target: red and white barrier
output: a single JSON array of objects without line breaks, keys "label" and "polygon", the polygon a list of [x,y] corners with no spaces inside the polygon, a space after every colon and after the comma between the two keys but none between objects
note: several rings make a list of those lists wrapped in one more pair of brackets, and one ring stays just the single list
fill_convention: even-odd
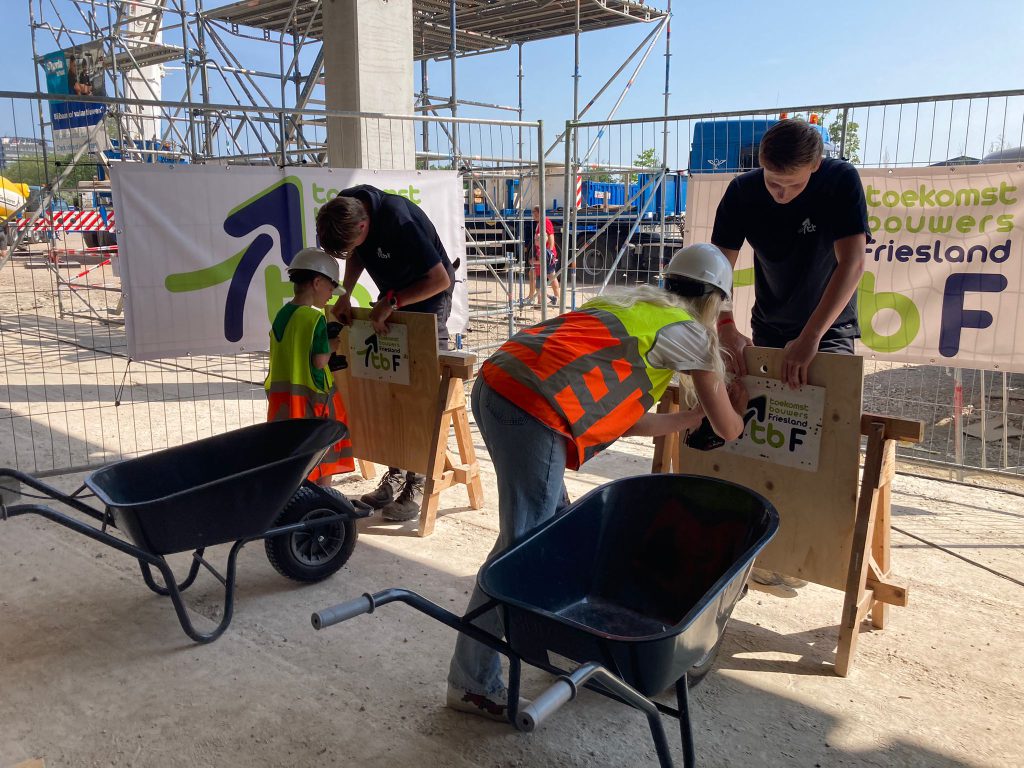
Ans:
[{"label": "red and white barrier", "polygon": [[[33,225],[32,230],[37,232],[50,230],[68,232],[91,232],[100,231],[115,232],[115,217],[113,211],[107,212],[106,223],[98,211],[61,211],[39,217]],[[19,218],[17,225],[18,229],[23,231],[28,225],[28,218]]]}]

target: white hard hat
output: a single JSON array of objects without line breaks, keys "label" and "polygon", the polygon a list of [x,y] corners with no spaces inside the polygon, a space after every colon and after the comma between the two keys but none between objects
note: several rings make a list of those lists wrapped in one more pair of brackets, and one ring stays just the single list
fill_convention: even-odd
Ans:
[{"label": "white hard hat", "polygon": [[721,290],[727,299],[731,298],[733,277],[731,264],[719,248],[709,243],[696,243],[675,251],[664,273],[665,278],[676,277],[709,285]]},{"label": "white hard hat", "polygon": [[309,247],[301,250],[294,256],[288,267],[288,271],[303,269],[323,275],[336,283],[340,283],[340,273],[338,261],[321,249]]}]

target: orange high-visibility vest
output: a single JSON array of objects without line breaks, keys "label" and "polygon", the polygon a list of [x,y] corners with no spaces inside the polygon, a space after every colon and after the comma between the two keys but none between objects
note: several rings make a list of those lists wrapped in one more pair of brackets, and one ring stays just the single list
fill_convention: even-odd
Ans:
[{"label": "orange high-visibility vest", "polygon": [[567,468],[575,469],[616,440],[639,420],[663,394],[674,372],[647,365],[647,354],[656,342],[658,332],[670,324],[694,321],[685,310],[640,302],[626,310],[596,298],[578,310],[549,320],[516,334],[482,365],[481,375],[492,389],[564,437],[573,445],[567,453]]},{"label": "orange high-visibility vest", "polygon": [[[333,387],[333,376],[329,370],[325,370],[325,387],[321,388],[313,378],[310,363],[310,353],[314,331],[323,314],[313,307],[300,306],[287,322],[281,342],[277,340],[272,329],[270,333],[270,370],[265,383],[268,400],[268,422],[293,418],[316,418],[331,419],[347,425],[347,413],[340,395]],[[354,470],[352,443],[346,434],[344,438],[331,446],[320,463],[308,476],[312,482],[322,477]]]}]

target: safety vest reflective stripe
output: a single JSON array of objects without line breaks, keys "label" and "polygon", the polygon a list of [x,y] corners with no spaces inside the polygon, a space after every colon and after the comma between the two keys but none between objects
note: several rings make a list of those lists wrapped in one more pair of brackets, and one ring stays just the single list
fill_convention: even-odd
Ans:
[{"label": "safety vest reflective stripe", "polygon": [[603,302],[590,302],[577,312],[565,314],[519,333],[499,349],[482,367],[482,376],[494,390],[573,442],[577,450],[568,452],[567,465],[574,469],[619,437],[649,409],[664,390],[673,372],[648,367],[645,357],[663,326],[692,320],[683,310],[640,304],[625,310]]}]

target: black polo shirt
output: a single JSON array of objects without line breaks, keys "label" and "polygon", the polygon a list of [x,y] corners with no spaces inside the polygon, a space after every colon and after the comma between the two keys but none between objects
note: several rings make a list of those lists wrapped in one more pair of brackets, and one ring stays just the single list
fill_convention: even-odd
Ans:
[{"label": "black polo shirt", "polygon": [[402,306],[403,310],[435,313],[443,305],[449,306],[455,282],[455,272],[432,222],[419,207],[402,196],[386,193],[369,185],[360,185],[341,191],[338,196],[353,197],[367,203],[370,210],[370,224],[367,238],[355,251],[367,272],[381,291],[400,290],[423,278],[436,264],[442,263],[451,280],[448,290],[409,306]]},{"label": "black polo shirt", "polygon": [[[843,160],[826,158],[811,176],[807,186],[794,200],[786,204],[777,204],[765,186],[763,169],[757,169],[738,176],[731,182],[718,207],[711,241],[720,247],[738,250],[746,240],[755,252],[755,301],[752,317],[754,336],[790,340],[798,336],[817,307],[837,265],[834,247],[835,240],[862,233],[869,234],[866,203],[862,183],[854,166]],[[854,296],[825,334],[825,338],[860,337]]]}]

